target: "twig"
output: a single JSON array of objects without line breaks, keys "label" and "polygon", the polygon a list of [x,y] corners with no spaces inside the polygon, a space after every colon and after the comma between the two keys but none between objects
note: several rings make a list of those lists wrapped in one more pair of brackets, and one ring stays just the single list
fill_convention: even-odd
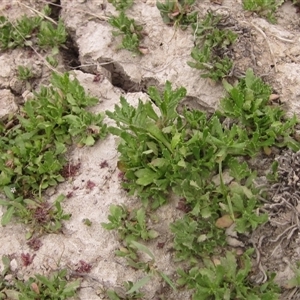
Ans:
[{"label": "twig", "polygon": [[42,13],[35,9],[26,5],[27,4],[22,3],[19,1],[17,1],[17,3],[25,7],[38,15],[48,20],[54,24],[57,25],[57,22],[56,22],[51,18]]},{"label": "twig", "polygon": [[280,245],[281,247],[281,243],[279,243],[274,249],[271,254],[270,257],[271,258],[272,257],[279,247]]},{"label": "twig", "polygon": [[[288,296],[288,300],[292,300],[295,293],[297,292],[298,288],[299,287],[295,287],[289,294]],[[295,297],[294,299],[296,299]]]},{"label": "twig", "polygon": [[[48,68],[54,72],[55,72],[60,75],[61,75],[63,74],[51,66],[43,56],[38,53],[36,49],[32,46],[30,45],[26,45],[29,47],[33,50],[36,54],[44,63]],[[10,23],[13,27],[20,35],[23,39],[25,42],[26,40],[26,39],[18,29],[10,22]]]},{"label": "twig", "polygon": [[195,30],[194,29],[193,39],[195,45],[196,37],[196,33],[198,29],[199,23],[198,16],[199,16],[197,13],[197,21],[196,25],[197,23]]},{"label": "twig", "polygon": [[295,228],[296,227],[298,226],[295,224],[287,228],[280,234],[279,234],[275,240],[271,240],[269,241],[273,243],[276,242],[290,230]]},{"label": "twig", "polygon": [[293,40],[288,39],[272,34],[270,34],[279,40],[289,43],[295,43],[295,41]]},{"label": "twig", "polygon": [[299,229],[297,228],[298,226],[294,228],[293,228],[287,237],[287,240],[289,240],[292,236],[295,230]]},{"label": "twig", "polygon": [[261,236],[259,239],[257,246],[255,244],[253,240],[251,238],[250,240],[256,252],[256,265],[261,272],[262,273],[262,277],[256,280],[256,283],[263,283],[267,281],[267,275],[261,263],[261,255],[260,251],[262,243],[262,242],[266,236]]},{"label": "twig", "polygon": [[273,51],[271,47],[267,37],[266,35],[261,28],[258,27],[251,22],[250,24],[259,32],[260,32],[266,41],[267,45],[268,45],[271,57],[272,60],[274,65],[275,71],[276,73],[277,71],[277,67],[276,62]]}]

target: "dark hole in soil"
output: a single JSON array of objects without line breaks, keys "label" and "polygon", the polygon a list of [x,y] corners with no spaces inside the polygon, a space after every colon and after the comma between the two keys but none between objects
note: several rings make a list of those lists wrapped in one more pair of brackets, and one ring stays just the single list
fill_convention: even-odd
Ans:
[{"label": "dark hole in soil", "polygon": [[155,78],[151,77],[145,77],[139,82],[132,80],[129,75],[125,72],[124,68],[118,63],[116,62],[112,62],[111,63],[109,59],[101,59],[100,63],[103,63],[108,62],[107,64],[103,64],[102,66],[111,73],[111,83],[115,86],[120,88],[126,92],[141,92],[139,91],[147,92],[148,87],[151,86],[157,86],[160,84],[159,83]]},{"label": "dark hole in soil", "polygon": [[[69,70],[77,67],[80,66],[79,56],[79,52],[78,47],[76,43],[68,33],[67,41],[66,39],[65,47],[60,47],[60,53],[62,54],[64,61],[65,67]],[[58,21],[60,16],[61,8],[61,2],[60,0],[56,0],[51,2],[47,2],[50,8],[51,8],[51,12],[50,16],[53,20]]]},{"label": "dark hole in soil", "polygon": [[126,92],[137,92],[141,91],[139,83],[132,80],[126,73],[123,68],[119,63],[115,62],[110,62],[112,63],[105,64],[102,66],[106,69],[111,73],[111,82],[113,85],[122,89]]},{"label": "dark hole in soil", "polygon": [[55,0],[57,1],[47,2],[47,3],[51,9],[51,11],[50,18],[51,18],[56,21],[58,21],[61,9],[61,1],[59,0]]},{"label": "dark hole in soil", "polygon": [[60,49],[60,53],[62,54],[64,62],[64,64],[67,69],[68,70],[73,69],[77,69],[81,64],[79,58],[79,51],[78,47],[76,43],[71,37],[72,36],[68,35],[67,40],[65,44],[65,47],[61,47]]}]

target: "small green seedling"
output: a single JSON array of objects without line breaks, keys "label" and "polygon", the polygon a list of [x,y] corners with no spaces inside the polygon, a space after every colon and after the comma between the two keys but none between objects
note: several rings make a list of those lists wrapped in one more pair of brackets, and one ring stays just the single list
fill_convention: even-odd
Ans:
[{"label": "small green seedling", "polygon": [[128,300],[139,299],[143,299],[144,295],[145,294],[137,290],[129,294],[127,292],[133,288],[134,284],[135,283],[131,281],[127,281],[123,283],[124,287],[124,290],[120,291],[120,289],[117,291],[110,289],[106,291],[106,293],[110,300]]},{"label": "small green seedling", "polygon": [[92,225],[92,221],[89,220],[91,219],[86,218],[82,220],[83,224],[89,227],[93,226]]},{"label": "small green seedling", "polygon": [[120,46],[121,49],[126,49],[135,53],[141,54],[142,52],[141,51],[140,42],[143,36],[142,31],[143,27],[140,25],[136,24],[135,20],[133,19],[128,18],[123,11],[121,11],[118,16],[114,16],[109,19],[109,24],[115,28],[118,29],[112,32],[114,36],[118,36],[121,35],[122,37],[122,42]]},{"label": "small green seedling", "polygon": [[31,69],[25,66],[18,66],[18,75],[17,75],[20,80],[26,81],[34,77],[33,73],[32,73]]},{"label": "small green seedling", "polygon": [[[11,261],[8,255],[3,255],[2,258],[2,271],[0,275],[0,299],[7,299],[8,294],[10,294],[6,292],[11,289],[12,285],[12,283],[7,280],[6,280],[5,276],[9,274],[11,270],[10,269],[10,263]],[[13,293],[16,291],[12,290]]]},{"label": "small green seedling", "polygon": [[29,278],[28,281],[23,282],[21,281],[16,281],[15,286],[18,292],[18,300],[25,300],[32,299],[36,300],[41,299],[58,299],[62,300],[67,299],[76,295],[76,291],[80,288],[80,279],[73,281],[67,280],[67,271],[68,270],[64,269],[59,271],[54,272],[49,278],[45,276],[37,274]]},{"label": "small green seedling", "polygon": [[202,256],[206,256],[220,251],[226,244],[226,237],[224,231],[216,227],[214,218],[197,218],[192,216],[189,214],[183,217],[170,225],[171,232],[174,234],[174,248],[176,252],[176,259],[179,261],[187,261],[191,263],[197,263],[197,259]]},{"label": "small green seedling", "polygon": [[53,67],[55,68],[57,67],[59,62],[58,61],[53,55],[50,55],[46,57],[46,61]]},{"label": "small green seedling", "polygon": [[233,61],[227,57],[221,58],[218,56],[214,56],[210,46],[205,45],[204,48],[200,49],[198,47],[194,47],[191,53],[191,57],[195,60],[193,61],[189,61],[188,64],[190,67],[205,71],[201,75],[202,78],[210,78],[215,81],[218,81],[228,76],[233,66]]},{"label": "small green seedling", "polygon": [[110,213],[111,213],[108,217],[110,223],[101,223],[102,227],[109,230],[117,230],[121,239],[128,245],[131,241],[140,238],[144,240],[154,239],[160,235],[156,231],[152,229],[148,229],[146,223],[146,214],[144,209],[142,208],[130,212],[125,206],[117,205],[110,205]]},{"label": "small green seedling", "polygon": [[181,27],[182,29],[186,29],[189,25],[196,22],[197,20],[197,12],[192,10],[192,7],[195,2],[195,0],[181,0],[177,1],[171,0],[165,0],[165,2],[161,2],[157,1],[156,5],[159,10],[163,20],[167,25],[177,25]]},{"label": "small green seedling", "polygon": [[65,220],[69,220],[71,216],[70,214],[65,214],[61,206],[61,202],[64,200],[65,196],[61,195],[56,198],[53,204],[51,204],[40,199],[24,199],[20,196],[16,197],[8,187],[4,187],[4,191],[7,198],[7,200],[1,199],[0,201],[0,205],[5,206],[7,209],[3,215],[1,219],[1,225],[4,226],[10,222],[12,218],[16,218],[18,222],[28,225],[30,229],[27,233],[26,239],[29,239],[33,233],[37,233],[41,234],[46,233],[56,233],[61,231],[62,227],[62,222]]},{"label": "small green seedling", "polygon": [[10,260],[9,256],[3,255],[2,257],[2,261],[4,268],[0,276],[0,299],[23,300],[57,299],[64,300],[76,295],[76,293],[80,286],[80,279],[70,281],[70,279],[67,280],[67,270],[65,269],[60,270],[53,273],[48,277],[38,274],[34,275],[34,277],[31,277],[26,281],[15,278],[17,276],[12,276],[11,280],[7,279],[5,276],[12,273],[10,269]]},{"label": "small green seedling", "polygon": [[300,263],[298,262],[297,261],[296,266],[292,267],[291,267],[294,273],[294,276],[289,280],[287,282],[285,286],[286,288],[291,289],[296,287],[300,287]]},{"label": "small green seedling", "polygon": [[220,27],[221,22],[223,17],[209,11],[203,21],[199,23],[194,23],[193,25],[196,46],[192,50],[191,57],[195,60],[187,64],[193,68],[202,70],[205,72],[200,77],[206,78],[210,78],[217,81],[227,76],[230,72],[234,63],[226,54],[237,38],[237,34],[229,30]]},{"label": "small green seedling", "polygon": [[28,46],[32,44],[31,39],[33,36],[35,31],[40,25],[43,20],[39,17],[31,17],[23,16],[21,19],[17,20],[15,24],[12,24],[5,16],[0,16],[0,48],[4,49]]},{"label": "small green seedling", "polygon": [[249,256],[253,251],[252,249],[248,249],[238,261],[233,253],[229,252],[226,253],[226,257],[220,259],[220,261],[216,260],[214,262],[209,259],[204,259],[203,261],[205,266],[204,268],[194,267],[187,272],[181,269],[177,270],[180,277],[177,283],[181,286],[186,286],[191,289],[194,289],[193,300],[204,299],[214,299],[218,300],[225,299],[250,299],[273,300],[279,299],[279,287],[273,282],[274,274],[270,277],[268,281],[260,286],[253,285],[249,282],[248,277],[251,271],[251,261]]},{"label": "small green seedling", "polygon": [[268,21],[272,23],[276,23],[276,19],[274,15],[278,7],[284,3],[284,0],[278,0],[280,1],[274,0],[243,0],[243,8],[246,10],[254,12],[261,16],[261,17],[265,17]]},{"label": "small green seedling", "polygon": [[67,145],[73,141],[77,142],[79,146],[92,146],[98,139],[106,136],[106,125],[103,124],[104,114],[94,114],[85,110],[87,106],[98,104],[98,99],[87,95],[82,87],[77,80],[71,80],[69,74],[59,75],[54,73],[51,80],[52,87],[42,87],[38,93],[35,93],[35,98],[26,102],[21,109],[21,113],[15,116],[11,122],[13,126],[8,126],[2,122],[0,128],[0,144],[3,151],[0,157],[0,187],[13,185],[16,189],[17,194],[21,193],[25,198],[33,192],[40,191],[65,180],[60,173],[65,163],[64,153],[67,151]]},{"label": "small green seedling", "polygon": [[[144,245],[135,241],[131,241],[128,247],[124,249],[120,252],[118,256],[122,256],[126,258],[128,265],[134,268],[134,269],[138,269],[143,271],[148,274],[132,285],[130,289],[126,293],[127,295],[131,295],[138,292],[142,287],[150,281],[152,277],[157,276],[161,277],[173,290],[176,290],[176,286],[174,284],[168,276],[158,269],[155,263],[155,258],[152,252]],[[139,251],[147,255],[151,260],[146,262],[140,261],[136,251]],[[131,256],[125,254],[127,253]]]},{"label": "small green seedling", "polygon": [[67,38],[67,33],[64,25],[62,21],[63,20],[59,20],[57,25],[55,26],[51,23],[48,21],[42,21],[39,28],[39,32],[37,36],[38,40],[38,45],[42,48],[49,47],[53,48],[57,48],[65,43]]},{"label": "small green seedling", "polygon": [[230,214],[231,218],[235,221],[236,225],[235,230],[240,233],[243,233],[255,230],[258,226],[268,221],[268,216],[265,214],[258,215],[254,212],[256,208],[258,208],[259,204],[257,200],[257,196],[254,192],[254,189],[251,189],[246,186],[238,184],[237,182],[233,182],[228,186],[223,185],[221,188],[223,195],[227,202],[227,205],[222,204],[223,211],[224,211]]},{"label": "small green seedling", "polygon": [[263,82],[261,78],[255,76],[252,70],[248,68],[245,78],[241,79],[236,86],[232,86],[227,81],[222,81],[227,92],[227,96],[221,100],[221,104],[220,109],[223,115],[224,115],[238,121],[238,125],[242,127],[247,128],[248,134],[252,139],[248,147],[250,149],[257,151],[265,147],[269,147],[274,145],[278,147],[288,147],[295,151],[299,151],[300,145],[293,137],[295,125],[299,122],[295,116],[289,119],[284,117],[285,113],[280,106],[273,105],[269,105],[269,99],[271,92],[271,88]]},{"label": "small green seedling", "polygon": [[116,9],[116,10],[120,11],[124,11],[131,7],[133,5],[134,1],[132,0],[108,0],[108,2],[112,4]]},{"label": "small green seedling", "polygon": [[269,182],[273,183],[278,182],[278,168],[279,164],[278,161],[274,161],[271,166],[271,170],[270,171],[267,175],[268,176],[266,176]]},{"label": "small green seedling", "polygon": [[61,19],[55,27],[49,20],[44,20],[40,15],[48,16],[51,12],[49,6],[46,6],[42,12],[39,16],[34,17],[30,17],[24,16],[16,21],[15,23],[10,22],[6,17],[0,15],[0,48],[4,49],[20,47],[33,46],[36,41],[39,46],[43,48],[54,47],[59,47],[63,45],[66,41],[67,35],[65,28]]}]

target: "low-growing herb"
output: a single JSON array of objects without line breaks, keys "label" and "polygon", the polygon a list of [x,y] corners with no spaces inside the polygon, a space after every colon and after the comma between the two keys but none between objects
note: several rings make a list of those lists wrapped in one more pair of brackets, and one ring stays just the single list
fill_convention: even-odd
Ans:
[{"label": "low-growing herb", "polygon": [[187,261],[191,263],[196,263],[198,258],[211,254],[215,253],[220,252],[220,247],[224,247],[226,244],[226,239],[225,232],[214,225],[216,216],[211,217],[207,218],[194,217],[190,214],[186,214],[183,218],[178,220],[170,225],[170,229],[174,235],[174,248],[176,252],[176,256],[177,260],[182,261]]},{"label": "low-growing herb", "polygon": [[17,197],[12,193],[8,187],[4,187],[4,191],[7,198],[7,200],[1,199],[0,201],[0,205],[5,206],[7,209],[3,215],[1,219],[1,224],[4,226],[10,222],[12,218],[16,218],[18,222],[28,225],[30,229],[26,236],[29,240],[34,232],[41,234],[46,233],[56,233],[62,230],[62,221],[67,220],[72,216],[64,212],[61,206],[61,202],[65,199],[64,195],[61,195],[56,198],[53,204],[51,204],[41,199],[25,199],[21,196]]},{"label": "low-growing herb", "polygon": [[155,230],[147,228],[146,221],[146,211],[142,208],[130,212],[125,206],[117,205],[110,205],[110,214],[108,217],[110,223],[101,223],[102,227],[109,230],[117,230],[121,239],[128,244],[133,240],[140,238],[144,240],[155,239],[159,234]]},{"label": "low-growing herb", "polygon": [[122,42],[120,46],[120,48],[129,50],[130,51],[141,54],[140,42],[143,36],[142,30],[143,28],[142,26],[137,24],[134,19],[132,19],[128,18],[124,12],[125,11],[121,11],[118,16],[114,16],[109,19],[109,24],[115,28],[116,29],[118,29],[112,32],[114,36],[118,36],[121,35],[122,37]]},{"label": "low-growing herb", "polygon": [[[161,277],[173,290],[176,290],[176,287],[172,280],[156,266],[154,254],[144,245],[135,241],[131,241],[127,248],[123,249],[115,254],[119,255],[117,256],[125,257],[127,262],[129,266],[133,267],[134,269],[138,269],[144,271],[147,275],[135,283],[131,285],[130,289],[128,290],[126,294],[133,295],[137,292],[146,284],[150,281],[152,277],[157,276]],[[137,251],[141,252],[147,255],[151,260],[146,262],[140,261]]]},{"label": "low-growing herb", "polygon": [[21,113],[15,116],[13,126],[8,128],[2,123],[0,129],[0,144],[3,151],[0,157],[0,187],[9,186],[13,184],[17,194],[27,196],[32,192],[40,191],[65,180],[60,173],[65,163],[64,153],[67,149],[66,145],[70,144],[73,140],[81,146],[86,145],[90,146],[94,144],[97,139],[105,137],[106,133],[106,125],[102,123],[104,118],[103,114],[94,114],[85,110],[86,107],[97,103],[98,99],[87,95],[82,87],[77,80],[71,80],[68,74],[61,75],[52,74],[52,87],[41,87],[40,92],[35,94],[34,99],[27,101],[21,109]]},{"label": "low-growing herb", "polygon": [[254,250],[249,249],[237,260],[235,256],[232,252],[227,252],[225,257],[218,260],[203,259],[205,267],[204,268],[194,267],[187,272],[181,269],[177,270],[180,277],[177,283],[181,286],[186,286],[191,289],[194,289],[193,295],[193,299],[214,299],[218,300],[225,299],[253,299],[272,300],[279,299],[279,287],[273,282],[274,274],[272,274],[267,282],[259,286],[251,283],[248,278],[251,271],[251,261],[249,256]]},{"label": "low-growing herb", "polygon": [[39,46],[44,48],[47,47],[54,48],[58,48],[66,42],[67,34],[63,22],[60,20],[57,25],[54,26],[49,20],[43,19],[42,15],[48,16],[51,12],[49,6],[46,6],[42,12],[39,16],[33,17],[24,16],[17,20],[13,23],[3,16],[0,16],[0,47],[3,49],[20,47],[33,46],[36,40]]},{"label": "low-growing herb", "polygon": [[149,88],[149,94],[152,100],[160,110],[160,116],[154,111],[153,106],[149,101],[144,103],[140,100],[137,108],[130,105],[125,98],[121,97],[121,106],[115,106],[115,112],[106,112],[110,118],[115,120],[118,127],[110,127],[110,132],[121,137],[122,141],[117,148],[121,154],[118,166],[123,173],[126,180],[123,184],[124,188],[129,190],[130,193],[137,193],[145,204],[149,203],[154,209],[166,202],[166,196],[171,183],[171,177],[173,172],[173,168],[182,168],[176,165],[183,155],[174,150],[181,139],[181,133],[177,132],[174,123],[178,116],[176,111],[176,107],[179,102],[186,95],[186,90],[182,88],[177,89],[173,91],[171,87],[171,83],[168,81],[162,96],[156,88]]},{"label": "low-growing herb", "polygon": [[131,7],[133,5],[134,1],[132,0],[108,0],[108,2],[112,4],[116,9],[116,10],[120,11],[124,11]]},{"label": "low-growing herb", "polygon": [[263,82],[261,78],[255,76],[252,70],[248,68],[245,78],[241,79],[236,86],[232,86],[228,82],[224,81],[224,86],[227,92],[227,96],[221,100],[220,111],[221,109],[222,114],[234,120],[237,125],[248,129],[248,135],[251,139],[251,144],[248,146],[258,152],[262,147],[269,147],[274,145],[278,147],[288,147],[295,151],[299,150],[300,144],[293,137],[295,125],[299,122],[295,115],[291,118],[285,118],[285,113],[280,106],[269,104],[269,98],[271,94],[271,87]]},{"label": "low-growing herb", "polygon": [[246,10],[254,12],[258,14],[259,16],[264,17],[270,22],[272,23],[276,23],[276,19],[274,15],[278,7],[283,4],[284,0],[278,0],[280,1],[274,0],[243,0],[243,8]]},{"label": "low-growing herb", "polygon": [[20,80],[24,80],[25,81],[30,79],[34,77],[34,76],[30,68],[23,66],[18,66],[18,75],[17,75]]},{"label": "low-growing herb", "polygon": [[192,10],[192,7],[195,2],[195,0],[182,0],[176,1],[170,0],[166,0],[163,2],[156,1],[156,5],[159,10],[163,20],[167,25],[177,25],[181,27],[182,29],[186,29],[188,25],[196,22],[197,20],[197,12]]},{"label": "low-growing herb", "polygon": [[203,21],[199,23],[198,22],[193,24],[195,38],[195,47],[192,49],[191,56],[195,61],[189,61],[187,64],[193,68],[199,69],[204,71],[200,76],[204,78],[210,78],[217,81],[227,76],[230,72],[233,65],[233,61],[227,54],[229,51],[231,46],[235,41],[238,35],[231,31],[232,30],[225,29],[219,25],[222,20],[222,17],[209,11]]},{"label": "low-growing herb", "polygon": [[50,277],[48,277],[38,274],[34,275],[34,277],[30,277],[27,281],[24,282],[19,280],[14,283],[17,292],[16,294],[19,300],[26,300],[31,299],[35,300],[42,299],[57,299],[64,300],[76,295],[76,291],[80,286],[80,279],[73,281],[67,280],[67,269],[54,272]]}]

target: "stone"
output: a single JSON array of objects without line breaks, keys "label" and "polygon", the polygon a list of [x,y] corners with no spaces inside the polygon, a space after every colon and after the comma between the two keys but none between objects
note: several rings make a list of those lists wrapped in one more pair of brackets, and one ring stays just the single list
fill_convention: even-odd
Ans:
[{"label": "stone", "polygon": [[26,90],[22,93],[22,98],[24,99],[24,103],[25,102],[29,100],[32,100],[34,98],[34,94],[30,91]]},{"label": "stone", "polygon": [[25,88],[25,83],[17,78],[18,77],[13,77],[10,81],[10,87],[13,92],[19,95],[21,95],[23,92]]},{"label": "stone", "polygon": [[9,86],[10,79],[13,75],[13,72],[10,62],[9,54],[5,54],[7,53],[0,55],[0,88],[8,88]]},{"label": "stone", "polygon": [[2,89],[4,90],[0,90],[0,120],[4,120],[10,115],[15,113],[18,109],[18,107],[15,101],[15,98],[11,91],[7,89]]}]

